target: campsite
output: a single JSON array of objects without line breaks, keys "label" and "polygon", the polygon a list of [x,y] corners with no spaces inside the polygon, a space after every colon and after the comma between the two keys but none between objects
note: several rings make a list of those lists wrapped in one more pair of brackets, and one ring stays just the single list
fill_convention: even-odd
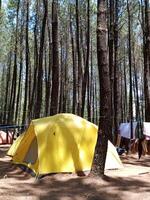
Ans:
[{"label": "campsite", "polygon": [[0,200],[107,200],[150,200],[150,0],[13,0],[0,0]]},{"label": "campsite", "polygon": [[150,157],[144,157],[140,160],[137,159],[137,155],[128,156],[123,159],[124,168],[119,170],[107,170],[103,179],[93,175],[87,176],[80,176],[80,177],[75,174],[55,174],[47,176],[37,181],[34,177],[18,168],[10,163],[10,157],[6,157],[6,151],[8,150],[8,146],[0,146],[0,199],[15,200],[50,200],[48,199],[57,200],[127,200],[136,200],[134,199],[143,200],[149,200],[150,192]]},{"label": "campsite", "polygon": [[78,116],[70,114],[58,114],[50,117],[32,120],[27,130],[23,133],[14,141],[12,145],[4,144],[0,146],[0,199],[31,199],[36,200],[43,199],[66,200],[77,199],[86,200],[84,199],[95,200],[115,199],[122,200],[127,199],[131,200],[137,198],[142,200],[149,199],[150,191],[149,187],[150,181],[150,155],[142,155],[142,158],[138,159],[138,153],[123,154],[120,158],[114,145],[109,140],[107,151],[104,176],[100,178],[95,173],[94,162],[93,165],[93,169],[91,172],[91,168],[94,156],[94,151],[96,143],[98,127],[84,119]]}]

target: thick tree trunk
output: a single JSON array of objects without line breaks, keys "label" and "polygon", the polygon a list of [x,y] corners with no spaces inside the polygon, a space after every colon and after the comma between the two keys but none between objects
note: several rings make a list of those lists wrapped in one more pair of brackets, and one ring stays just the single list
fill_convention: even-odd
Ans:
[{"label": "thick tree trunk", "polygon": [[98,158],[97,160],[98,168],[97,170],[99,175],[104,175],[104,171],[106,156],[107,149],[108,139],[112,140],[111,120],[110,116],[111,110],[111,99],[110,80],[109,75],[108,54],[108,48],[107,41],[108,43],[107,35],[108,37],[107,22],[107,12],[106,5],[107,1],[105,0],[98,0],[98,5],[97,26],[97,46],[98,66],[99,73],[100,89],[100,118],[99,122],[98,139],[97,143],[98,151]]}]

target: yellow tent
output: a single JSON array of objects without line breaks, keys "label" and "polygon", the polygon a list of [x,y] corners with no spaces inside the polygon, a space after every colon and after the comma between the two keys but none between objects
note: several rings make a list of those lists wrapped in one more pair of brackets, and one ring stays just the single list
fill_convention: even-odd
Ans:
[{"label": "yellow tent", "polygon": [[[97,139],[97,133],[98,127],[92,123],[78,116],[71,114],[58,114],[51,117],[44,118],[32,120],[29,127],[26,132],[19,137],[13,144],[9,150],[8,155],[12,156],[13,163],[24,165],[33,170],[36,175],[52,173],[63,172],[72,172],[87,171],[91,170],[92,163],[94,155],[95,147]],[[111,152],[112,159],[116,159],[113,155]],[[108,151],[112,152],[109,149],[108,147]],[[107,169],[107,165],[105,168]]]},{"label": "yellow tent", "polygon": [[61,172],[68,172],[83,171],[90,170],[92,164],[94,153],[97,137],[97,126],[80,117],[76,116],[72,114],[57,114],[57,115],[50,117],[33,120],[30,125],[26,132],[17,139],[8,151],[8,155],[12,156],[13,163],[23,164],[33,170],[37,174],[43,174]]}]

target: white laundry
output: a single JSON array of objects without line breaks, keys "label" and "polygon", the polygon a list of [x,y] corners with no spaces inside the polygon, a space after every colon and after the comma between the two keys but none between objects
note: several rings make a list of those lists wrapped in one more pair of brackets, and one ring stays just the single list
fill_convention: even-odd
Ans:
[{"label": "white laundry", "polygon": [[[125,138],[131,139],[131,123],[121,123],[119,127],[120,135]],[[133,122],[133,139],[135,139],[135,133],[137,125],[137,122]]]},{"label": "white laundry", "polygon": [[149,137],[150,137],[150,122],[143,122],[143,134]]}]

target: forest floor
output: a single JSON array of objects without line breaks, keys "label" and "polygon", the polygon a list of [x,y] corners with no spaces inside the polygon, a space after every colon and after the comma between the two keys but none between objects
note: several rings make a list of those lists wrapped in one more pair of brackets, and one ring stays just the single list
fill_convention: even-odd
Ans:
[{"label": "forest floor", "polygon": [[133,155],[123,156],[122,160],[124,164],[124,168],[119,170],[111,170],[105,171],[105,178],[100,178],[93,175],[80,177],[75,174],[57,174],[45,177],[37,181],[34,177],[31,177],[31,175],[24,172],[22,170],[11,164],[10,158],[5,155],[8,149],[8,146],[0,146],[0,200],[150,200],[150,156],[144,156],[139,160],[137,159],[137,155]]}]

